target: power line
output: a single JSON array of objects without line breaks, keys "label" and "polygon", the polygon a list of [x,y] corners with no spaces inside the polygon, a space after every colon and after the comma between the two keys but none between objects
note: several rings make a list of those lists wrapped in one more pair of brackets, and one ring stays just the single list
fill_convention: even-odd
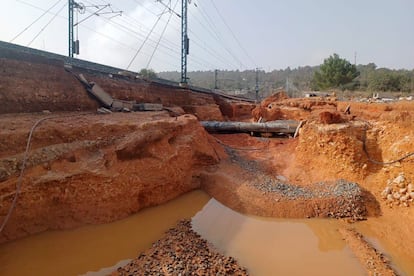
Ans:
[{"label": "power line", "polygon": [[[208,52],[213,56],[217,58],[221,62],[225,61],[229,64],[231,64],[234,68],[238,68],[238,66],[233,63],[226,58],[225,58],[213,48],[206,48],[202,43],[200,44],[194,43],[198,45],[198,46],[202,48]],[[229,51],[226,45],[224,45],[224,42],[216,35],[215,37],[214,35],[216,32],[212,31],[214,32],[210,32],[210,34],[213,34],[212,36],[219,44],[223,49],[229,53],[231,58],[233,58],[238,64],[239,62]],[[201,41],[204,41],[196,34],[198,33],[194,32],[190,29],[190,33]],[[209,31],[201,22],[197,20],[203,28],[204,28]],[[214,50],[215,54],[210,53]]]},{"label": "power line", "polygon": [[108,5],[104,5],[106,6],[98,7],[97,5],[98,10],[94,11],[95,12],[90,12],[90,15],[77,22],[77,23],[73,25],[76,26],[80,24],[90,18],[95,15],[99,16],[101,13],[102,15],[101,11],[102,11],[108,7],[110,6]]},{"label": "power line", "polygon": [[[169,9],[170,11],[170,15],[168,20],[165,26],[157,43],[149,60],[147,64],[146,68],[148,68],[157,49],[159,44],[162,39],[167,28],[173,14],[173,9],[172,11],[170,7]],[[174,8],[175,9],[179,1],[177,0],[175,5]]]},{"label": "power line", "polygon": [[[133,34],[138,38],[138,36],[145,38],[145,36],[135,30],[136,28],[135,24],[132,23],[125,19],[121,18],[123,22],[130,26],[131,26],[131,28],[123,24],[119,23],[114,20],[109,21],[107,18],[102,17],[102,19],[106,20],[107,21],[112,25],[116,25],[121,28]],[[138,24],[146,29],[150,30],[150,29],[140,23],[134,18],[130,16],[126,15],[124,16],[128,18],[129,18],[136,22]],[[171,47],[179,47],[178,44],[176,44],[168,40],[164,40],[167,42],[173,46]],[[150,38],[147,40],[156,43],[156,41]],[[167,48],[171,50],[173,50],[173,49],[166,46],[164,47]],[[158,34],[154,31],[153,32],[154,34]]]},{"label": "power line", "polygon": [[[130,46],[108,35],[101,32],[99,32],[87,26],[81,24],[81,28],[83,28],[88,31],[94,33],[118,44],[119,45],[123,46],[123,47],[132,51],[136,51],[137,49]],[[21,0],[15,0],[22,3],[35,9],[45,12],[46,10],[42,8]],[[62,19],[66,22],[68,18],[64,16],[49,11],[46,13],[53,15]],[[164,60],[162,61],[174,67],[178,66]],[[151,55],[144,52],[143,53],[149,56]]]},{"label": "power line", "polygon": [[239,46],[246,55],[253,63],[253,64],[257,64],[255,62],[248,53],[237,38],[232,30],[225,20],[223,16],[221,14],[219,10],[216,6],[213,0],[210,0],[213,5],[213,6],[221,19],[232,35],[235,41],[237,42]]},{"label": "power line", "polygon": [[[126,22],[127,24],[132,26],[131,28],[127,26],[124,25],[113,20],[110,20],[106,18],[102,17],[100,18],[104,20],[105,20],[111,25],[115,28],[116,28],[126,33],[131,34],[135,37],[139,39],[144,38],[142,41],[145,39],[145,36],[138,32],[133,29],[132,28],[133,26],[134,27],[130,22]],[[179,54],[179,52],[170,47],[169,47],[162,44],[160,45],[167,49],[178,54]],[[150,38],[147,39],[149,40],[147,41],[152,42],[155,44],[158,42]],[[178,47],[177,45],[173,45],[173,47]],[[154,31],[152,32],[155,34],[156,34]]]},{"label": "power line", "polygon": [[[156,21],[151,30],[148,34],[144,41],[141,45],[140,48],[139,48],[130,62],[127,67],[128,70],[135,59],[138,54],[141,50],[145,44],[149,37],[152,33],[155,28],[160,20],[163,14],[161,14]],[[164,9],[164,13],[165,11],[167,9]]]},{"label": "power line", "polygon": [[[211,31],[206,27],[197,19],[196,19],[200,24],[203,27],[211,33],[213,38],[221,45],[222,45],[223,49],[238,63],[239,63],[241,67],[246,67],[240,59],[234,55],[230,49],[225,43],[225,39],[221,36],[219,31],[218,30],[218,29],[212,20],[211,19],[211,24],[205,19],[208,24],[209,24],[212,31]],[[200,13],[204,16],[202,13],[200,9]],[[207,13],[207,17],[209,17],[208,15]]]},{"label": "power line", "polygon": [[[118,23],[113,20],[109,20],[103,17],[101,17],[101,19],[106,20],[109,24],[113,25],[117,25],[122,31],[131,33],[139,36],[144,37],[143,35],[132,29],[122,24]],[[208,64],[208,66],[212,66],[212,68],[213,68],[217,67],[213,65],[208,61],[200,57],[193,57],[195,62],[199,65],[204,66],[203,63]],[[159,45],[170,51],[178,55],[180,54],[178,51],[173,48],[167,46],[162,43]],[[173,47],[178,48],[179,46],[170,41],[165,39],[167,41],[171,44],[173,44]],[[147,42],[151,42],[155,43],[157,42],[149,37]],[[137,22],[134,18],[129,16],[131,19]],[[129,22],[125,22],[128,24],[132,26],[134,26]],[[154,34],[158,34],[154,31],[153,32]],[[92,2],[88,1],[86,1],[90,3]],[[102,3],[106,3],[108,2],[104,2]],[[159,21],[163,21],[162,19]],[[170,54],[167,55],[171,56]]]},{"label": "power line", "polygon": [[134,0],[134,2],[141,6],[145,9],[150,13],[156,16],[159,16],[151,10],[149,9],[144,5],[138,1],[136,0]]},{"label": "power line", "polygon": [[[59,0],[54,4],[47,10],[43,13],[36,19],[24,29],[19,33],[12,39],[9,41],[10,43],[14,41],[16,39],[28,29],[33,25],[51,10],[63,0]],[[20,2],[24,2],[22,1],[16,0],[16,1]]]},{"label": "power line", "polygon": [[[174,9],[172,9],[161,0],[157,0],[155,1],[159,3],[168,9],[170,13],[174,13],[176,16],[181,18],[181,15],[176,12],[175,13],[175,9],[176,5],[175,5]],[[167,20],[170,21],[171,17]],[[171,0],[170,1],[171,3]]]},{"label": "power line", "polygon": [[[164,38],[158,45],[163,47],[162,51],[166,58],[160,58],[154,55],[153,59],[159,60],[166,64],[170,65],[173,68],[177,68],[179,65],[174,62],[171,62],[171,58],[178,60],[178,56],[180,53],[173,48],[178,48],[179,46],[169,40]],[[110,20],[104,16],[97,17],[107,21],[107,22],[115,28],[122,31],[126,32],[133,33],[135,37],[144,36],[131,28],[135,28],[136,24],[130,23],[133,21],[139,23],[135,18],[127,15],[121,18]],[[94,33],[119,45],[129,50],[133,51],[137,51],[137,47],[133,47],[111,36],[106,33],[100,32],[84,24],[81,24],[80,27],[90,32]],[[15,0],[33,8],[41,11],[67,21],[68,18],[59,14],[52,12],[40,7],[27,2],[23,0]],[[208,61],[200,57],[192,57],[191,60],[199,66],[203,67],[207,67],[216,68]],[[152,55],[143,49],[142,48],[141,52],[148,57]],[[156,44],[156,40],[150,38],[149,36],[147,41]],[[174,47],[170,47],[164,43],[167,42]],[[87,0],[83,0],[86,2],[91,2]],[[132,26],[130,27],[126,26],[125,24]],[[156,34],[153,29],[153,34]],[[169,24],[170,27],[174,25]],[[164,21],[161,17],[161,21]],[[176,30],[178,28],[172,28]]]},{"label": "power line", "polygon": [[[135,31],[136,27],[136,24],[140,25],[144,28],[150,30],[143,25],[139,22],[133,17],[129,16],[128,14],[124,14],[124,18],[119,18],[117,19],[128,25],[132,27],[130,28],[113,20],[109,23],[113,25],[117,25],[121,28],[129,32],[139,36],[144,37],[141,33]],[[195,45],[204,50],[210,55],[215,58],[220,62],[224,64],[224,65],[231,64],[227,59],[222,57],[219,53],[213,49],[210,50],[205,47],[202,42],[200,43],[194,40]],[[173,42],[169,40],[164,38],[160,44],[163,47],[175,53],[179,54],[174,48],[181,47]],[[198,64],[207,63],[211,65],[211,63],[200,57],[192,57],[195,59],[201,61],[196,63]],[[135,2],[141,6],[150,13],[158,17],[157,14],[150,10],[144,5],[136,1]],[[189,28],[191,34],[195,37],[201,41],[204,39],[199,38],[199,36]],[[173,25],[169,24],[175,31],[181,31]],[[154,40],[150,38],[147,40],[150,42],[154,42]],[[165,43],[171,45],[171,47],[166,46]],[[177,21],[178,21],[178,17],[174,17]],[[108,3],[102,0],[102,3]],[[137,24],[131,23],[131,21],[135,22]],[[157,34],[154,29],[153,33]],[[161,21],[166,21],[161,18]],[[215,69],[216,66],[211,67]],[[134,30],[130,29],[134,27]],[[237,68],[237,66],[234,67]]]},{"label": "power line", "polygon": [[[220,62],[225,65],[229,64],[236,68],[238,67],[233,64],[233,63],[223,56],[213,48],[207,48],[207,47],[203,45],[205,39],[200,38],[197,33],[192,30],[191,26],[188,26],[189,33],[193,36],[192,42],[193,41],[195,45],[204,50],[210,55],[215,58]],[[214,30],[212,33],[209,31],[211,30],[207,29],[206,30],[210,32],[210,34],[212,34],[213,38],[216,39],[223,48],[223,49],[227,51],[221,44],[221,39],[214,36]],[[204,28],[206,27],[195,17],[197,22]],[[179,31],[181,31],[176,28],[174,28],[175,30]],[[195,39],[198,39],[202,42],[199,42]],[[174,18],[178,20],[175,16]]]},{"label": "power line", "polygon": [[[235,66],[225,58],[224,58],[219,55],[215,53],[211,50],[201,43],[200,43],[196,40],[193,39],[193,43],[200,48],[204,50],[224,65],[229,65],[229,64],[234,67],[237,68],[237,66]],[[227,60],[227,64],[226,62]]]},{"label": "power line", "polygon": [[29,47],[33,42],[51,23],[58,15],[67,5],[67,3],[65,3],[59,10],[48,22],[35,36],[27,45]]},{"label": "power line", "polygon": [[[218,60],[224,64],[223,60],[227,60],[226,59],[219,55],[216,51],[212,49],[212,50],[208,50],[205,46],[202,46],[202,43],[198,43],[194,39],[194,43],[201,48],[207,51],[210,55]],[[149,9],[144,5],[136,0],[133,1],[138,4],[144,8],[145,10],[154,15],[157,16],[157,14],[151,10]],[[167,39],[163,40],[174,47],[179,47],[178,45],[171,41]],[[210,65],[208,66],[211,66],[211,63],[199,57],[197,58],[193,57],[193,59],[197,59],[205,63],[209,63]],[[197,34],[190,29],[192,28],[189,28],[189,30],[195,37],[200,38],[196,35]],[[181,31],[179,29],[173,26],[172,27],[172,28],[177,31]],[[129,16],[133,21],[137,22],[135,18]],[[215,55],[212,51],[213,50],[216,53]],[[197,62],[197,64],[201,64],[201,62]],[[173,17],[178,20],[178,17]],[[165,47],[162,43],[161,46]],[[162,19],[161,19],[161,21],[166,21]],[[230,64],[231,62],[226,61]],[[215,66],[211,67],[215,68]],[[175,10],[174,13],[176,14]],[[218,41],[220,42],[219,38]],[[148,40],[151,41],[151,39]],[[202,41],[202,39],[199,40]]]},{"label": "power line", "polygon": [[[103,33],[97,31],[89,27],[82,25],[81,26],[81,27],[91,32],[95,33],[124,47],[125,48],[135,52],[136,50],[137,52],[137,48],[132,47],[114,38]],[[167,63],[173,67],[179,66],[178,65],[170,63],[165,60],[161,60],[165,63]],[[150,56],[150,54],[143,51],[142,52],[142,53],[148,56]],[[175,59],[177,58],[171,55],[167,53],[166,54]],[[155,58],[159,59],[156,57],[155,57]]]}]

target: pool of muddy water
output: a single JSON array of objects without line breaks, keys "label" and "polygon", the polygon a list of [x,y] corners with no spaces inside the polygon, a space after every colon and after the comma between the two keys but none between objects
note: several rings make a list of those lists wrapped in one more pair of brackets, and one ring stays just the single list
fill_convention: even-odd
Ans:
[{"label": "pool of muddy water", "polygon": [[212,198],[192,220],[194,229],[223,253],[235,257],[241,265],[247,267],[251,275],[365,275],[364,270],[345,243],[337,230],[338,226],[337,221],[319,219],[293,220],[266,218],[242,215],[226,207]]},{"label": "pool of muddy water", "polygon": [[50,231],[35,235],[5,244],[0,245],[0,275],[80,275],[92,271],[101,271],[97,273],[89,273],[89,275],[107,275],[109,270],[103,268],[115,266],[119,262],[134,258],[147,249],[151,247],[152,243],[159,239],[163,233],[176,224],[178,220],[192,217],[209,201],[210,197],[202,191],[193,191],[169,202],[155,207],[145,209],[134,215],[122,220],[107,224],[86,226],[71,230],[61,231]]},{"label": "pool of muddy water", "polygon": [[241,265],[247,267],[251,275],[366,275],[358,261],[343,241],[337,231],[338,225],[335,220],[310,219],[306,220],[293,220],[264,218],[242,215],[224,206],[201,191],[193,191],[165,204],[143,210],[137,214],[123,220],[108,224],[88,226],[66,231],[50,231],[5,244],[0,245],[0,275],[80,275],[85,274],[89,276],[105,275],[147,249],[180,219],[193,217],[192,221],[193,227],[201,236],[213,244],[220,252],[237,258]]}]

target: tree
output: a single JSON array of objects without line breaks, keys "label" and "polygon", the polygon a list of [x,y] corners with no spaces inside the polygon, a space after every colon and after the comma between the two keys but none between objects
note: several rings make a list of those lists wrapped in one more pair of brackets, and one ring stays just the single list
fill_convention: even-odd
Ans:
[{"label": "tree", "polygon": [[363,65],[361,64],[357,66],[357,70],[360,72],[360,76],[358,78],[359,82],[359,87],[358,89],[362,91],[368,90],[369,82],[369,81],[375,73],[377,67],[375,63],[368,63],[367,65]]},{"label": "tree", "polygon": [[370,74],[368,89],[371,91],[398,91],[407,92],[411,90],[411,80],[409,71],[399,70],[399,71],[387,69],[386,68],[382,68],[375,71],[375,74]]},{"label": "tree", "polygon": [[157,76],[157,75],[154,70],[150,69],[147,69],[143,68],[139,73],[142,77],[151,79],[152,78],[156,78]]},{"label": "tree", "polygon": [[319,70],[314,73],[313,82],[312,82],[314,87],[320,89],[320,90],[332,88],[351,89],[355,88],[357,84],[355,78],[359,76],[356,66],[344,59],[340,58],[338,54],[332,54],[329,58],[325,59],[323,64],[320,66]]}]

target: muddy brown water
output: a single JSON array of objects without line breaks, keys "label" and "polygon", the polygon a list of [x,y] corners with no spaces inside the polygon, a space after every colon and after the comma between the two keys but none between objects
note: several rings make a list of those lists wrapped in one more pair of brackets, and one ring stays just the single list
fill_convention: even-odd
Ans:
[{"label": "muddy brown water", "polygon": [[241,265],[247,267],[251,275],[366,275],[361,265],[342,239],[337,230],[338,226],[337,222],[333,220],[312,219],[302,220],[273,219],[242,215],[224,206],[212,198],[208,203],[192,220],[193,228],[222,252],[235,257]]},{"label": "muddy brown water", "polygon": [[126,260],[134,258],[150,247],[152,243],[159,239],[165,231],[174,226],[178,220],[192,217],[209,201],[210,197],[202,191],[193,191],[169,202],[155,207],[145,209],[134,215],[122,220],[107,224],[86,226],[67,231],[50,231],[35,235],[5,244],[0,245],[0,275],[79,275],[89,272],[102,270],[94,275],[104,275],[109,271],[100,269],[113,266],[121,260]]},{"label": "muddy brown water", "polygon": [[234,257],[254,275],[366,275],[358,261],[346,245],[337,231],[338,222],[334,220],[311,219],[301,220],[273,219],[242,215],[224,206],[201,191],[193,191],[165,204],[143,210],[129,218],[108,224],[87,226],[67,231],[51,231],[32,236],[10,243],[0,245],[0,275],[86,275],[90,276],[105,275],[146,250],[180,219],[193,217],[192,221],[194,229],[223,253]]},{"label": "muddy brown water", "polygon": [[381,216],[378,218],[370,218],[366,221],[357,224],[357,230],[361,232],[368,241],[372,245],[381,252],[383,252],[387,259],[391,260],[391,266],[396,270],[398,274],[402,276],[409,275],[414,275],[414,257],[409,254],[404,248],[404,243],[396,245],[386,238],[382,238],[378,236],[376,229],[372,229],[377,227],[378,223],[381,224],[386,223]]}]

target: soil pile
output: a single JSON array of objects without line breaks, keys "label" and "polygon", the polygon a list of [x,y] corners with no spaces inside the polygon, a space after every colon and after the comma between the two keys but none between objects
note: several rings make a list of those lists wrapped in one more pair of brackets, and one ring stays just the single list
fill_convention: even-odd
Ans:
[{"label": "soil pile", "polygon": [[[320,119],[322,123],[326,116],[330,116],[334,118],[331,122],[345,121],[347,120],[345,115],[337,113],[337,106],[336,99],[332,98],[318,98],[320,97],[302,99],[294,98],[288,98],[284,92],[279,92],[263,100],[258,107],[252,110],[252,116],[254,121],[263,121],[284,120],[288,119],[297,120],[316,120]],[[321,112],[328,112],[335,115],[320,115]]]}]

